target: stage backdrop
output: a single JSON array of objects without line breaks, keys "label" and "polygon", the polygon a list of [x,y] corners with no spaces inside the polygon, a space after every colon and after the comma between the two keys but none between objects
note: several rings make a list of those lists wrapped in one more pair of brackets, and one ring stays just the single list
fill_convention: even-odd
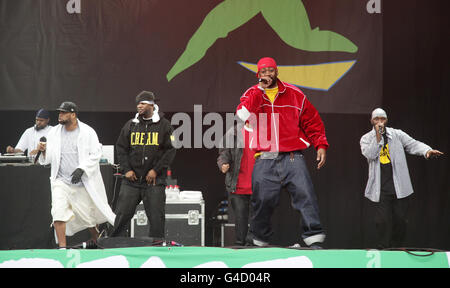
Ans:
[{"label": "stage backdrop", "polygon": [[[368,173],[367,160],[360,154],[359,139],[370,129],[369,112],[377,106],[383,106],[389,114],[389,124],[446,153],[441,159],[426,161],[423,157],[407,156],[410,174],[415,192],[410,210],[406,246],[450,249],[449,138],[450,124],[448,120],[450,85],[448,30],[450,19],[447,14],[450,1],[428,0],[410,0],[382,1],[381,14],[367,12],[367,1],[357,0],[273,1],[277,7],[259,12],[243,24],[250,3],[262,11],[266,1],[225,1],[207,0],[185,1],[136,1],[0,0],[0,153],[4,152],[7,145],[15,145],[23,131],[33,124],[36,110],[42,106],[51,110],[51,124],[57,125],[55,108],[64,100],[75,100],[81,108],[80,118],[97,131],[102,144],[115,144],[122,125],[135,114],[134,97],[141,89],[154,90],[161,99],[160,106],[169,119],[178,111],[191,111],[194,104],[203,105],[203,112],[233,112],[242,92],[255,82],[251,64],[264,56],[274,56],[282,66],[302,66],[320,68],[318,74],[324,66],[314,64],[356,61],[339,80],[326,90],[316,83],[290,81],[299,85],[320,112],[326,127],[330,147],[327,153],[327,165],[318,172],[315,168],[315,152],[312,148],[304,153],[318,197],[322,221],[327,233],[326,248],[374,248],[373,211],[363,195]],[[179,149],[172,168],[183,190],[203,190],[208,220],[214,213],[217,205],[224,196],[224,179],[216,165],[217,149]],[[313,46],[301,46],[284,33],[271,14],[272,10],[285,11],[282,23],[287,26],[308,16],[309,30],[333,32],[350,52],[339,51],[331,45],[323,51],[313,51]],[[300,216],[290,208],[289,197],[284,193],[273,220],[277,232],[272,244],[287,246],[298,241]],[[231,25],[214,25],[207,19],[218,19],[221,13],[235,20],[236,28],[227,34],[220,29]],[[209,47],[200,58],[181,56],[190,51],[188,42]],[[301,17],[293,19],[286,3],[295,3]],[[234,15],[226,14],[225,4],[247,3],[232,9]],[[317,39],[304,27],[299,35],[311,35],[303,39]],[[6,219],[0,218],[0,229],[6,225],[4,221],[18,221],[12,216]],[[210,45],[206,35],[218,35],[219,39]],[[187,63],[186,59],[194,60],[190,66],[180,69],[180,63]],[[307,70],[300,80],[314,73]],[[0,193],[13,193],[4,189],[0,184]],[[68,9],[74,14],[67,12],[68,2],[76,3]],[[207,238],[213,228],[207,225]],[[315,79],[336,79],[323,76]]]},{"label": "stage backdrop", "polygon": [[366,1],[356,0],[337,1],[333,0],[200,0],[192,1],[138,0],[134,1],[114,0],[52,0],[46,1],[17,0],[0,2],[0,110],[35,110],[42,107],[53,108],[65,100],[73,100],[83,111],[128,111],[134,109],[134,97],[142,90],[150,90],[156,93],[166,111],[193,111],[193,104],[203,105],[203,111],[234,111],[239,98],[248,86],[255,83],[255,65],[260,57],[271,56],[277,60],[281,79],[300,87],[321,112],[340,113],[365,113],[382,102],[382,16],[368,13]]}]

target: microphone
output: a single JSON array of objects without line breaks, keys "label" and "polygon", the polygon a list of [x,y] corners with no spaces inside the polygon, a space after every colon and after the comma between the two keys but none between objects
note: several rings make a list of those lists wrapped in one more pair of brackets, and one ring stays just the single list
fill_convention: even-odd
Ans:
[{"label": "microphone", "polygon": [[262,82],[266,84],[268,82],[264,79],[260,78],[259,77],[258,82]]},{"label": "microphone", "polygon": [[385,127],[379,126],[379,134],[382,135],[383,135],[385,131],[384,128]]},{"label": "microphone", "polygon": [[[40,150],[39,150],[35,158],[34,163],[35,164],[36,164],[40,155],[42,151]],[[45,136],[44,136],[40,138],[40,142],[46,143],[46,139],[47,140]]]}]

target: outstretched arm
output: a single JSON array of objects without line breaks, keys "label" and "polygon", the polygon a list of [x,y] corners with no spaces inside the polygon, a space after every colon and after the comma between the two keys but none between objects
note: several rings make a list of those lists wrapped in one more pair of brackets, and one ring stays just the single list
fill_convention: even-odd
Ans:
[{"label": "outstretched arm", "polygon": [[436,150],[432,149],[432,150],[427,151],[426,155],[426,159],[432,158],[436,158],[442,156],[440,155],[444,155],[444,153],[438,150]]}]

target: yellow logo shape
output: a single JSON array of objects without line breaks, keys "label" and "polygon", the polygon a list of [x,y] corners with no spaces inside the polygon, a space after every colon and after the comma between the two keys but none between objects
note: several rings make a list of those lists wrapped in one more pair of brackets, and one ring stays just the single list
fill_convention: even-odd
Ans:
[{"label": "yellow logo shape", "polygon": [[[352,60],[350,61],[335,62],[309,65],[280,65],[277,67],[279,73],[278,78],[283,81],[297,86],[310,89],[327,91],[333,87],[353,66],[356,62],[356,60]],[[257,73],[257,64],[240,61],[237,63],[253,72]]]}]

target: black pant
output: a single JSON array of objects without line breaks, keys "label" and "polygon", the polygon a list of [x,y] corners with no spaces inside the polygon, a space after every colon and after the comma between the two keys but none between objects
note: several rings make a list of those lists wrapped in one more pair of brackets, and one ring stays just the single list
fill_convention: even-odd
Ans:
[{"label": "black pant", "polygon": [[387,195],[382,193],[380,196],[380,202],[375,203],[375,222],[377,234],[377,244],[379,249],[398,247],[402,247],[406,233],[407,221],[407,213],[410,201],[409,197],[397,199],[396,195]]},{"label": "black pant", "polygon": [[157,185],[137,184],[124,180],[121,185],[116,211],[115,210],[116,215],[113,232],[112,232],[111,237],[124,236],[128,236],[126,231],[131,220],[135,213],[135,212],[137,206],[142,200],[144,205],[146,213],[150,226],[149,233],[149,237],[160,239],[163,239],[165,234],[165,199],[166,201],[165,188],[163,185]]},{"label": "black pant", "polygon": [[251,195],[230,194],[230,201],[235,217],[235,244],[241,246],[245,245],[245,241],[247,236],[249,222],[249,218],[251,214],[251,205],[250,201]]}]

